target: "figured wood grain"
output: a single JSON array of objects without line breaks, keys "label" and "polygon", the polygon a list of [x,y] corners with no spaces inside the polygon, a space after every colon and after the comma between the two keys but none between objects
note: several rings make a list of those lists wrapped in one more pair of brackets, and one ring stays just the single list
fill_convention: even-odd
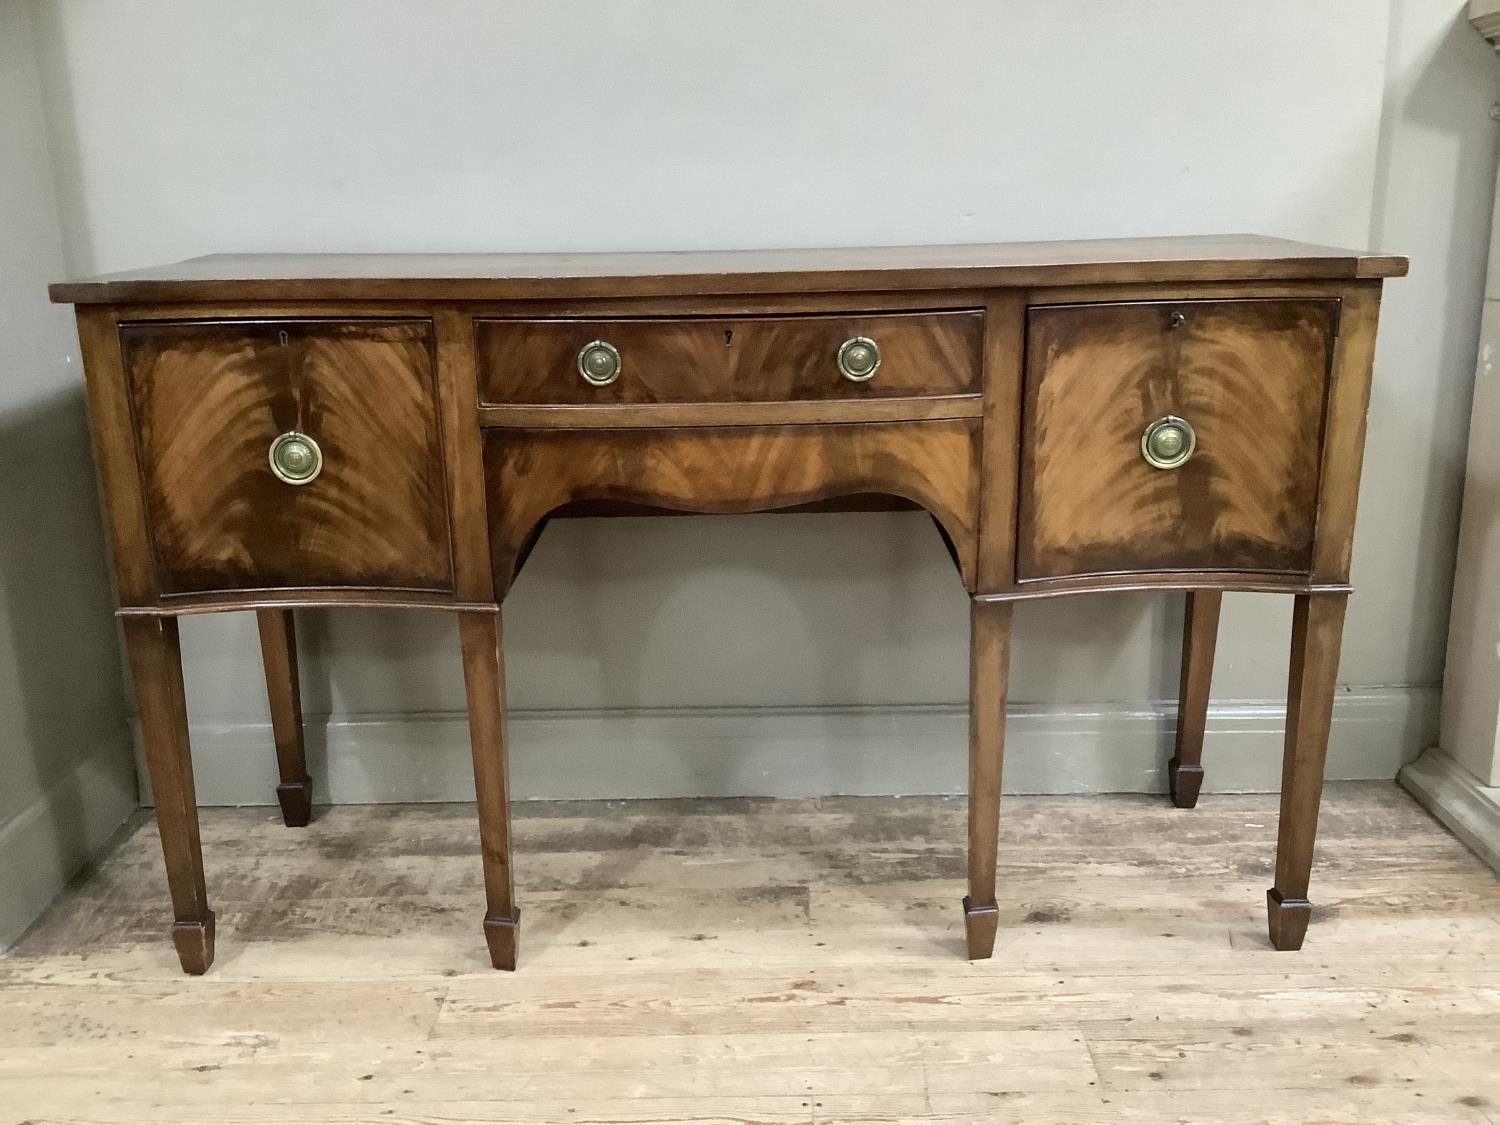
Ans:
[{"label": "figured wood grain", "polygon": [[955,547],[967,589],[973,587],[977,539],[979,430],[975,419],[899,423],[643,430],[492,430],[486,435],[485,460],[491,512],[492,553],[496,590],[507,590],[532,529],[554,509],[582,500],[616,501],[695,513],[739,513],[778,509],[846,495],[891,494],[920,504],[938,520]]},{"label": "figured wood grain", "polygon": [[1317,246],[1249,234],[968,245],[586,254],[296,254],[211,255],[171,265],[53,284],[51,300],[67,303],[212,300],[476,300],[901,290],[966,287],[1402,276],[1407,270],[1406,258]]},{"label": "figured wood grain", "polygon": [[[977,393],[984,322],[983,312],[967,312],[738,318],[481,319],[474,325],[483,403],[489,404],[574,404],[721,403],[837,400],[870,401],[884,398]],[[595,339],[607,341],[621,354],[619,378],[605,386],[593,386],[581,377],[575,364],[580,349]],[[871,379],[857,383],[842,376],[836,361],[841,344],[854,337],[870,337],[878,346],[882,361]]]},{"label": "figured wood grain", "polygon": [[[433,378],[431,325],[420,321],[280,321],[124,325],[121,331],[158,586],[162,594],[187,594],[250,588],[356,586],[451,592],[453,575],[441,432]],[[275,478],[267,454],[276,435],[293,429],[311,435],[323,451],[324,469],[312,483],[294,487]]]},{"label": "figured wood grain", "polygon": [[[1338,307],[1332,300],[1242,300],[1046,306],[1031,309],[1028,320],[1017,574],[1022,579],[1141,570],[1235,570],[1305,574],[1311,569],[1328,371]],[[1162,471],[1144,461],[1139,442],[1148,423],[1167,414],[1183,417],[1197,430],[1197,452],[1180,468]]]}]

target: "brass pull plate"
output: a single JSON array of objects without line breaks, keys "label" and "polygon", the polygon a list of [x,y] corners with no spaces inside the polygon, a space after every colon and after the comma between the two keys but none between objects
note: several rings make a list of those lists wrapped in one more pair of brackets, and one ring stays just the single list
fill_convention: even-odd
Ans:
[{"label": "brass pull plate", "polygon": [[1192,457],[1196,448],[1196,434],[1190,423],[1180,417],[1168,415],[1151,422],[1145,429],[1141,438],[1141,449],[1144,459],[1155,468],[1165,470],[1178,468]]},{"label": "brass pull plate", "polygon": [[577,354],[577,369],[582,378],[593,386],[606,386],[614,382],[620,375],[622,364],[620,354],[614,346],[604,340],[594,340],[584,345]]},{"label": "brass pull plate", "polygon": [[863,382],[872,379],[882,362],[879,348],[875,341],[866,337],[858,336],[846,340],[840,347],[837,354],[837,364],[841,373],[845,378],[855,382]]},{"label": "brass pull plate", "polygon": [[268,457],[272,471],[277,478],[290,485],[298,486],[310,483],[320,474],[323,466],[323,456],[318,443],[311,437],[297,431],[288,431],[277,436],[270,445]]}]

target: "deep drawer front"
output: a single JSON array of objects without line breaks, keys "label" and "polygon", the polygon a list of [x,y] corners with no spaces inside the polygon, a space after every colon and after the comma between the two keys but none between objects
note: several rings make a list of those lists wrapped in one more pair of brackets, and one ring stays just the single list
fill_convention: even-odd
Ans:
[{"label": "deep drawer front", "polygon": [[[794,317],[533,320],[483,319],[475,323],[482,400],[488,404],[626,404],[844,400],[979,393],[984,322],[982,311],[896,314],[848,314]],[[599,386],[580,372],[579,353],[595,340],[605,343],[618,355],[618,376]],[[860,339],[873,341],[880,363],[869,378],[857,382],[840,371],[840,347]]]},{"label": "deep drawer front", "polygon": [[1328,375],[1339,310],[1336,300],[1249,299],[1035,307],[1028,314],[1017,575],[1021,580],[1123,571],[1212,570],[1306,573],[1311,565]]},{"label": "deep drawer front", "polygon": [[[454,588],[430,323],[426,321],[302,321],[142,323],[122,326],[121,335],[159,590],[164,595],[267,588],[340,586],[438,591]],[[272,444],[288,433],[279,450],[279,476],[272,466]],[[293,480],[317,470],[304,484]]]}]

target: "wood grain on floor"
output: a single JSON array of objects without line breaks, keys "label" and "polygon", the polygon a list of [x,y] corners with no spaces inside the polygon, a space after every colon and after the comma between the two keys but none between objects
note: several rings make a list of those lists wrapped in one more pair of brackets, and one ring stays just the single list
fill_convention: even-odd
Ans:
[{"label": "wood grain on floor", "polygon": [[1391,784],[1330,786],[1314,873],[1315,921],[1301,953],[1271,951],[1263,930],[1277,815],[1275,796],[1206,796],[1197,811],[1173,810],[1163,797],[1007,798],[1002,818],[1000,935],[992,962],[962,960],[964,802],[940,798],[557,803],[517,805],[517,879],[524,911],[519,973],[490,971],[479,926],[483,900],[473,809],[462,805],[325,808],[308,829],[284,829],[270,810],[204,810],[204,848],[219,930],[218,961],[205,979],[182,977],[166,933],[168,902],[154,827],[144,814],[0,962],[0,1123],[226,1122],[597,1123],[1192,1122],[1500,1122],[1500,882]]}]

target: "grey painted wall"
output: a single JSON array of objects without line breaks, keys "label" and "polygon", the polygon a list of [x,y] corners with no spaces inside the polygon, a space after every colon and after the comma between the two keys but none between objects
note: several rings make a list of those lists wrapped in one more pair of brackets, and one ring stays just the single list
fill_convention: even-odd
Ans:
[{"label": "grey painted wall", "polygon": [[[37,10],[45,99],[70,270],[111,270],[219,250],[322,250],[650,248],[966,241],[1247,230],[1410,253],[1413,275],[1388,286],[1343,678],[1385,735],[1350,742],[1344,776],[1386,776],[1433,737],[1430,691],[1439,680],[1496,146],[1496,62],[1450,0],[1271,0],[1262,4],[905,2],[700,3],[232,3],[46,1]],[[702,721],[629,776],[642,792],[794,790],[909,788],[908,751],[953,760],[953,726],[924,726],[920,708],[958,706],[966,690],[964,598],[926,521],[915,515],[577,522],[550,529],[506,608],[512,704],[575,725],[578,759],[558,758],[570,739],[517,739],[522,795],[585,793],[628,742],[634,715]],[[1019,613],[1012,698],[1063,733],[1097,721],[1099,751],[1068,768],[1036,749],[1033,787],[1151,786],[1175,680],[1177,602],[1151,596],[1028,605]],[[392,766],[382,748],[426,737],[413,715],[450,723],[462,697],[453,627],[440,617],[308,614],[304,634],[308,710],[328,716],[333,791],[382,799],[463,793],[462,757],[436,755],[425,778]],[[253,623],[234,616],[190,621],[184,631],[203,792],[227,801],[268,798]],[[1259,717],[1235,785],[1275,785],[1277,742],[1268,716],[1283,693],[1289,605],[1252,595],[1227,599],[1214,730],[1233,734],[1249,707]],[[828,735],[849,707],[908,732],[884,741]],[[1109,757],[1142,713],[1154,732],[1123,771]],[[778,717],[790,733],[745,736],[725,707]],[[717,754],[741,768],[692,772],[692,757]]]},{"label": "grey painted wall", "polygon": [[15,938],[138,803],[124,700],[78,369],[69,359],[74,346],[69,311],[48,306],[44,287],[62,269],[62,252],[45,138],[39,78],[32,49],[30,5],[0,2],[0,948]]}]

